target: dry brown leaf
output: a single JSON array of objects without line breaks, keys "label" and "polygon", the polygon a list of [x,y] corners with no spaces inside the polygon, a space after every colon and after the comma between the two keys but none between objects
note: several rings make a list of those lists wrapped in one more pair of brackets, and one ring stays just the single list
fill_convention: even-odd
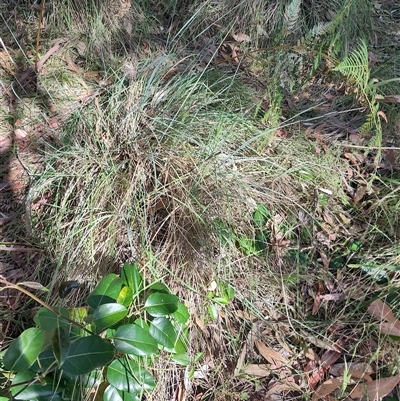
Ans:
[{"label": "dry brown leaf", "polygon": [[304,353],[305,357],[313,361],[319,361],[320,359],[319,357],[312,348],[308,348]]},{"label": "dry brown leaf", "polygon": [[270,396],[274,394],[279,394],[286,391],[295,391],[302,392],[302,390],[294,381],[291,383],[287,383],[277,382],[273,383],[271,387],[267,390],[266,397]]},{"label": "dry brown leaf", "polygon": [[356,203],[356,204],[360,202],[366,193],[367,189],[367,185],[364,185],[362,184],[358,186],[353,198],[354,203]]},{"label": "dry brown leaf", "polygon": [[244,343],[237,362],[234,372],[234,376],[235,376],[239,375],[242,368],[243,367],[247,349],[247,347],[246,343]]},{"label": "dry brown leaf", "polygon": [[326,369],[329,367],[339,359],[341,355],[341,352],[333,351],[334,350],[329,350],[325,352],[324,353],[321,358],[321,363],[324,367]]},{"label": "dry brown leaf", "polygon": [[363,397],[363,396],[367,395],[370,401],[375,401],[380,399],[384,397],[389,394],[400,381],[400,375],[381,379],[366,383],[360,383],[356,385],[350,394],[350,397],[354,399]]},{"label": "dry brown leaf", "polygon": [[242,371],[245,373],[251,376],[256,377],[264,377],[269,376],[271,372],[267,365],[265,364],[250,364]]},{"label": "dry brown leaf", "polygon": [[289,361],[283,356],[280,353],[269,348],[262,342],[258,340],[254,342],[256,346],[261,355],[270,363],[278,368],[284,365],[288,365]]},{"label": "dry brown leaf", "polygon": [[395,324],[389,323],[384,322],[380,323],[379,328],[380,331],[385,334],[390,335],[396,336],[400,337],[400,331],[399,322],[398,320]]},{"label": "dry brown leaf", "polygon": [[320,296],[321,300],[326,301],[338,301],[342,300],[345,296],[343,293],[330,293],[332,294],[328,294],[322,295]]},{"label": "dry brown leaf", "polygon": [[234,40],[240,43],[243,42],[250,42],[251,40],[250,36],[247,35],[243,33],[239,33],[237,34],[233,34],[232,36]]},{"label": "dry brown leaf", "polygon": [[307,386],[309,390],[313,390],[323,378],[325,374],[325,369],[322,367],[317,368],[319,369],[314,370],[310,376],[309,377],[307,382]]},{"label": "dry brown leaf", "polygon": [[317,401],[333,392],[335,389],[341,386],[343,382],[343,378],[334,378],[326,381],[319,387],[313,395],[312,397],[312,401]]},{"label": "dry brown leaf", "polygon": [[340,363],[332,365],[330,369],[330,373],[334,376],[342,376],[346,370],[346,372],[357,372],[354,377],[361,378],[356,376],[359,373],[361,373],[367,376],[368,376],[375,373],[374,369],[370,364],[362,362],[347,362],[346,364],[344,363]]},{"label": "dry brown leaf", "polygon": [[[370,375],[364,372],[351,369],[347,369],[346,372],[346,373],[351,375],[350,376],[355,378],[356,379],[362,379],[368,382],[372,382],[373,380]],[[345,370],[343,370],[342,374],[344,374]]]},{"label": "dry brown leaf", "polygon": [[378,111],[377,115],[378,115],[383,119],[384,119],[387,124],[388,122],[386,115],[383,111]]},{"label": "dry brown leaf", "polygon": [[377,98],[375,99],[379,102],[386,103],[400,103],[400,95],[387,95],[389,96],[384,96],[384,98]]},{"label": "dry brown leaf", "polygon": [[380,321],[386,321],[393,324],[398,321],[397,320],[391,308],[381,300],[377,299],[377,300],[373,301],[368,308],[368,313]]}]

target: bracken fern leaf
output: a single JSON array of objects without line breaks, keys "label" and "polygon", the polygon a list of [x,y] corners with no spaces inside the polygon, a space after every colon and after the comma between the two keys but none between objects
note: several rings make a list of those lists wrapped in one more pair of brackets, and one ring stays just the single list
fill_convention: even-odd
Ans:
[{"label": "bracken fern leaf", "polygon": [[354,79],[357,85],[365,95],[370,95],[369,86],[370,70],[368,62],[368,51],[366,42],[363,39],[359,48],[355,50],[343,59],[333,70],[338,71],[348,78]]},{"label": "bracken fern leaf", "polygon": [[286,25],[286,26],[288,33],[291,33],[294,29],[298,21],[300,13],[301,0],[293,0],[287,5],[285,13]]}]

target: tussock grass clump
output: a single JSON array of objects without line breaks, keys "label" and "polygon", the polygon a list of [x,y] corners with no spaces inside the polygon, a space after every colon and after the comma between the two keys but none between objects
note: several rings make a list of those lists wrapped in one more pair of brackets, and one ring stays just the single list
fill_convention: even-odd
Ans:
[{"label": "tussock grass clump", "polygon": [[[335,1],[329,6],[306,1],[268,2],[168,2],[165,9],[156,2],[76,2],[48,3],[49,22],[55,35],[67,27],[70,37],[57,61],[48,60],[48,71],[39,76],[38,94],[32,102],[37,106],[22,124],[34,114],[47,128],[41,139],[39,151],[43,158],[43,169],[33,175],[30,191],[32,243],[40,246],[44,256],[35,260],[35,278],[50,286],[49,302],[56,304],[56,286],[64,279],[81,281],[92,288],[104,274],[119,270],[123,262],[137,262],[148,282],[162,280],[189,306],[192,319],[190,337],[192,373],[160,358],[152,368],[158,380],[158,391],[145,399],[171,399],[183,381],[190,396],[203,395],[205,399],[239,399],[244,392],[262,397],[276,378],[273,374],[260,377],[245,372],[248,365],[266,365],[257,343],[262,342],[291,361],[281,378],[303,377],[311,350],[319,356],[328,350],[340,353],[341,362],[377,363],[377,374],[390,374],[385,363],[388,347],[366,311],[373,297],[394,295],[390,280],[397,281],[398,249],[397,177],[372,170],[373,151],[362,154],[348,143],[333,143],[303,128],[304,111],[291,109],[293,117],[282,117],[286,92],[296,92],[302,79],[292,80],[284,66],[296,66],[302,55],[297,46],[310,50],[316,64],[306,72],[311,75],[319,61],[311,44],[336,56],[347,51],[347,44],[370,14],[369,3],[356,0]],[[225,59],[223,64],[215,61],[222,44],[235,32],[249,34],[251,44],[242,43],[236,51],[246,53],[246,46],[273,46],[259,58],[261,85],[255,78],[257,66]],[[284,390],[289,397],[311,390],[304,384],[300,391]],[[360,21],[346,18],[359,6]],[[68,302],[80,304],[78,296]],[[54,113],[50,123],[46,112]]]}]

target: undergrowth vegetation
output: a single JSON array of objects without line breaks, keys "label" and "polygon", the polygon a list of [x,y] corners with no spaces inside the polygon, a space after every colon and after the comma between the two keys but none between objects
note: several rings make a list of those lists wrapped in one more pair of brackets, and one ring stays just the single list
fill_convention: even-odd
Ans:
[{"label": "undergrowth vegetation", "polygon": [[[335,0],[329,3],[310,1],[157,1],[43,0],[32,5],[22,1],[0,3],[4,33],[0,41],[1,93],[2,217],[0,319],[0,400],[215,400],[356,399],[395,398],[399,375],[398,271],[400,262],[398,135],[399,122],[398,35],[392,44],[399,20],[388,12],[391,1]],[[104,350],[105,359],[95,364],[95,351],[88,349],[83,360],[93,362],[84,372],[72,363],[80,341],[90,348],[90,341]],[[130,270],[143,287],[126,278]],[[163,326],[154,337],[154,330],[161,318]],[[106,299],[93,303],[93,293]]]}]

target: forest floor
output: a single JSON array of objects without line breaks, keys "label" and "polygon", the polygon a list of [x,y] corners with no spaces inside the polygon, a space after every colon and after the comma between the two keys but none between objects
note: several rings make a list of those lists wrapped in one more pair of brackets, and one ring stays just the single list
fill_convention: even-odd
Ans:
[{"label": "forest floor", "polygon": [[[189,45],[181,45],[179,29],[156,7],[157,23],[144,23],[145,18],[125,0],[106,12],[113,18],[92,20],[96,30],[85,26],[88,10],[81,14],[72,6],[59,17],[53,3],[46,4],[37,58],[36,38],[40,6],[0,1],[2,32],[0,40],[0,233],[0,278],[12,282],[40,282],[50,289],[45,301],[56,305],[59,282],[76,279],[89,291],[107,273],[120,271],[123,262],[137,263],[149,279],[163,281],[189,308],[191,319],[189,347],[193,371],[163,359],[154,364],[157,392],[146,396],[148,400],[203,400],[376,399],[399,400],[399,333],[400,207],[400,94],[397,81],[376,92],[376,117],[382,133],[379,141],[376,131],[361,132],[371,109],[354,81],[334,70],[339,61],[326,57],[314,71],[315,53],[299,51],[302,63],[294,84],[282,67],[282,85],[274,86],[263,49],[252,48],[252,36],[238,31],[221,41],[212,35],[199,36]],[[373,33],[368,45],[369,70],[375,82],[400,77],[400,9],[395,1],[376,1],[373,6]],[[11,340],[31,325],[36,304],[14,289],[0,290],[0,349],[6,349]],[[80,291],[67,299],[68,306],[81,306]],[[386,307],[394,312],[392,319],[381,317]],[[140,23],[142,37],[130,40]],[[286,86],[297,86],[298,90],[288,91]]]}]

